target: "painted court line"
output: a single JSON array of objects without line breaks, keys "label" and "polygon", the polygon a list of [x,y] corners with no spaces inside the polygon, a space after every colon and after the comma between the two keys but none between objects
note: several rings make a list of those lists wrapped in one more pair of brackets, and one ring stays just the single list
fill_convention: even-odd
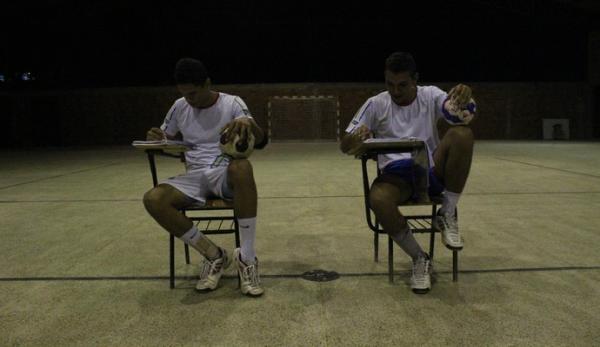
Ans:
[{"label": "painted court line", "polygon": [[58,178],[84,172],[91,171],[107,167],[121,164],[121,162],[117,162],[119,163],[111,163],[96,167],[78,170],[57,175],[39,178],[37,179],[5,186],[0,187],[0,190],[18,186],[25,185],[51,179]]},{"label": "painted court line", "polygon": [[[170,276],[41,276],[37,277],[0,277],[0,282],[33,282],[38,281],[42,282],[63,281],[149,281],[168,280]],[[590,270],[600,270],[600,265],[596,266],[576,266],[554,267],[513,268],[487,269],[460,270],[458,274],[479,274],[533,272],[571,271]],[[339,277],[362,277],[389,276],[386,271],[381,273],[339,273]],[[263,278],[301,278],[303,274],[267,274],[259,276]],[[452,271],[435,271],[434,274],[450,274]],[[176,276],[176,278],[181,280],[190,279],[190,276]],[[237,277],[232,275],[227,275],[222,277],[232,279]],[[401,272],[395,272],[395,275],[400,275],[408,272],[408,270]]]},{"label": "painted court line", "polygon": [[[86,203],[109,202],[132,202],[141,203],[142,199],[140,196],[140,198],[118,199],[53,199],[31,200],[0,200],[0,204],[33,203]],[[475,196],[508,195],[561,195],[584,194],[589,195],[600,194],[600,191],[563,191],[553,192],[549,191],[547,192],[479,192],[465,193],[464,196]],[[364,198],[364,195],[315,195],[313,196],[272,196],[258,197],[259,200],[294,199],[305,199],[328,198]]]},{"label": "painted court line", "polygon": [[509,159],[498,157],[493,157],[498,160],[511,162],[525,165],[532,166],[540,168],[553,170],[572,174],[596,178],[600,178],[600,175],[596,175],[580,172],[552,167],[537,164],[521,161]]}]

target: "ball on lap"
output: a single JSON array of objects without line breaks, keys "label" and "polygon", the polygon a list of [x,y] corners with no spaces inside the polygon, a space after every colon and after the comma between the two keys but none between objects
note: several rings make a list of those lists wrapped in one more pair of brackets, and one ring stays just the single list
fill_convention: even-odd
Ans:
[{"label": "ball on lap", "polygon": [[254,149],[254,145],[255,139],[252,133],[247,136],[240,136],[240,134],[236,134],[227,141],[228,136],[225,132],[221,137],[220,142],[220,147],[222,152],[227,155],[233,158],[238,159],[242,159],[250,157]]}]

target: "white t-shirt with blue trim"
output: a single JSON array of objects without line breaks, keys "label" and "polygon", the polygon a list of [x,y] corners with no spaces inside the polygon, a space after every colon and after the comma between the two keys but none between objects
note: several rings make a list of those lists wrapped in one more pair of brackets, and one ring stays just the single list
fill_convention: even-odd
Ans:
[{"label": "white t-shirt with blue trim", "polygon": [[219,146],[220,132],[228,123],[235,119],[245,117],[252,118],[248,108],[240,97],[220,92],[214,104],[206,108],[197,108],[190,106],[184,98],[177,99],[167,114],[163,123],[160,128],[169,136],[175,136],[179,131],[183,135],[183,141],[193,145],[193,149],[185,153],[188,171],[218,166],[224,166],[228,165],[229,160],[223,156]]},{"label": "white t-shirt with blue trim", "polygon": [[[432,154],[440,143],[436,125],[438,120],[444,117],[442,110],[443,104],[447,97],[447,93],[435,86],[417,86],[417,98],[408,106],[399,106],[393,102],[388,90],[368,99],[358,111],[345,131],[349,134],[362,125],[367,126],[374,134],[376,138],[416,138],[425,142],[428,150],[430,165],[434,165]],[[392,161],[410,158],[410,153],[394,153],[390,154],[381,154],[378,159],[379,167],[382,168]]]}]

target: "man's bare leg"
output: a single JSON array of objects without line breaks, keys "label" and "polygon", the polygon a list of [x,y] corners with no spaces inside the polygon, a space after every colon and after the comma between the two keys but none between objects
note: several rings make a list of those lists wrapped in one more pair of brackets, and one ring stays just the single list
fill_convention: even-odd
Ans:
[{"label": "man's bare leg", "polygon": [[253,169],[250,162],[245,159],[237,159],[231,161],[228,168],[227,182],[234,192],[234,208],[236,215],[239,219],[254,218],[257,216],[257,190],[253,175]]},{"label": "man's bare leg", "polygon": [[443,180],[448,191],[459,194],[463,191],[469,174],[472,160],[474,144],[474,136],[472,130],[466,126],[452,126],[447,132],[441,141],[434,155],[435,166],[434,171],[435,175]]},{"label": "man's bare leg", "polygon": [[257,190],[253,175],[253,169],[250,162],[245,159],[237,159],[231,161],[228,168],[227,177],[228,186],[233,189],[234,195],[234,210],[239,224],[241,243],[241,257],[244,262],[251,264],[255,262],[256,255],[254,246],[256,231],[257,201]]},{"label": "man's bare leg", "polygon": [[260,283],[258,275],[258,263],[254,244],[256,236],[257,196],[257,190],[253,175],[253,170],[249,161],[245,159],[237,159],[230,162],[227,173],[227,180],[229,187],[233,188],[234,196],[234,209],[238,222],[240,232],[241,248],[235,251],[234,255],[238,268],[238,274],[240,278],[240,288],[242,293],[251,296],[259,296],[263,294],[264,290],[260,287]]},{"label": "man's bare leg", "polygon": [[412,265],[411,287],[414,292],[420,294],[427,293],[431,287],[431,282],[430,273],[432,268],[429,256],[423,251],[411,232],[406,220],[398,210],[398,205],[408,200],[412,194],[412,186],[399,177],[391,175],[379,176],[372,186],[369,197],[371,207],[375,213],[378,221],[391,238],[412,258],[413,266]]},{"label": "man's bare leg", "polygon": [[219,248],[205,236],[195,228],[192,221],[178,210],[192,203],[191,199],[172,186],[167,184],[161,184],[146,193],[143,199],[144,205],[149,213],[162,227],[175,236],[183,240],[207,258],[212,259],[218,258],[220,254]]},{"label": "man's bare leg", "polygon": [[447,132],[443,138],[434,155],[435,168],[433,173],[444,182],[446,189],[444,193],[443,202],[439,212],[440,215],[436,218],[436,227],[442,231],[442,239],[444,244],[449,248],[453,250],[459,250],[463,248],[463,242],[459,232],[455,214],[457,204],[461,194],[465,186],[469,173],[473,155],[474,137],[471,129],[466,126],[453,126]]},{"label": "man's bare leg", "polygon": [[385,182],[379,181],[375,181],[372,186],[370,192],[369,199],[371,207],[375,214],[378,221],[389,236],[414,260],[424,253],[411,232],[405,218],[401,214],[398,209],[398,205],[408,200],[412,193],[412,189],[410,185],[401,178],[388,175]]}]

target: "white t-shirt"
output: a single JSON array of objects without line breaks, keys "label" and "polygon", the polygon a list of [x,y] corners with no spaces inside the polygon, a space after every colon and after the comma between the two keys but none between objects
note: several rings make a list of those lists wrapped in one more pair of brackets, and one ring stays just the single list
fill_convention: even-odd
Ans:
[{"label": "white t-shirt", "polygon": [[223,93],[219,93],[217,100],[212,106],[203,109],[191,107],[184,98],[177,99],[166,116],[164,122],[160,128],[169,136],[174,136],[180,131],[183,136],[183,141],[193,145],[193,149],[186,153],[187,171],[211,167],[228,165],[229,159],[223,155],[219,147],[220,131],[230,122],[235,119],[245,117],[252,118],[246,105],[240,97]]},{"label": "white t-shirt", "polygon": [[[440,143],[436,125],[438,119],[444,117],[442,109],[447,93],[434,86],[418,86],[416,99],[408,106],[399,106],[392,101],[390,94],[386,91],[368,99],[358,111],[345,131],[349,134],[362,125],[367,126],[374,134],[376,138],[416,138],[425,142],[428,149],[430,165],[434,165],[432,154]],[[411,157],[409,153],[381,154],[378,159],[379,167],[382,168],[392,161]]]}]

